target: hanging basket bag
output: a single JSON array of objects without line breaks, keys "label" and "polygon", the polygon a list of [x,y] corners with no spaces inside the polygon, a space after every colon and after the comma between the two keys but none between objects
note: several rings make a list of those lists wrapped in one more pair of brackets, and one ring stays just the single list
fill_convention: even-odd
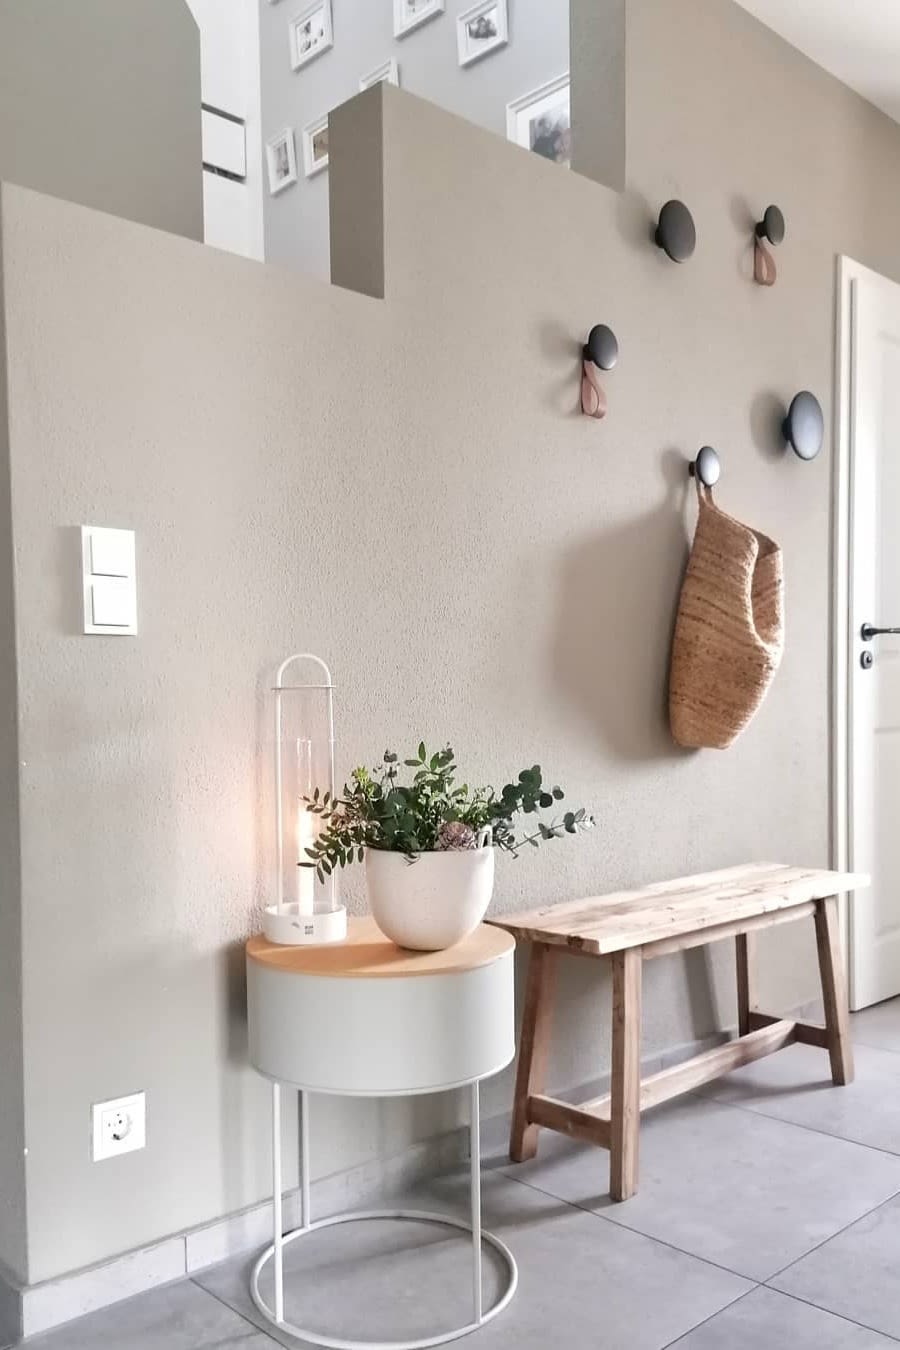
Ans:
[{"label": "hanging basket bag", "polygon": [[766,694],[781,661],[784,639],[783,568],[782,551],[772,540],[721,511],[713,502],[712,491],[698,482],[699,519],[680,598],[671,659],[669,698],[670,725],[676,743],[689,748],[728,748],[751,721]]}]

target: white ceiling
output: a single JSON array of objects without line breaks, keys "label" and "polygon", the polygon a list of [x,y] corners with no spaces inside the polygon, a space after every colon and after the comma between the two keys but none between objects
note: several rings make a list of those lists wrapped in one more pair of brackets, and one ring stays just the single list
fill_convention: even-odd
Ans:
[{"label": "white ceiling", "polygon": [[821,66],[900,122],[900,0],[737,0],[743,7]]}]

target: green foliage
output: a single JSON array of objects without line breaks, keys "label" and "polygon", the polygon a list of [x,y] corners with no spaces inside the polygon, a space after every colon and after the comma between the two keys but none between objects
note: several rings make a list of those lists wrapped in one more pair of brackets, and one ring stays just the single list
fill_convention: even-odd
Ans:
[{"label": "green foliage", "polygon": [[498,795],[492,787],[474,788],[456,782],[457,766],[450,746],[430,755],[422,741],[415,756],[403,760],[403,767],[412,771],[410,783],[400,783],[399,756],[386,750],[382,762],[371,771],[358,766],[339,797],[318,790],[304,800],[309,810],[322,818],[315,845],[307,850],[308,860],[299,865],[314,868],[321,880],[335,869],[362,860],[366,847],[403,853],[411,863],[419,853],[436,849],[440,827],[449,822],[461,822],[477,833],[490,828],[492,844],[517,856],[520,849],[591,828],[595,820],[582,808],[568,811],[550,823],[536,819],[533,829],[517,837],[515,823],[519,815],[533,816],[564,799],[561,787],[545,788],[539,764],[521,771],[516,782],[507,784]]}]

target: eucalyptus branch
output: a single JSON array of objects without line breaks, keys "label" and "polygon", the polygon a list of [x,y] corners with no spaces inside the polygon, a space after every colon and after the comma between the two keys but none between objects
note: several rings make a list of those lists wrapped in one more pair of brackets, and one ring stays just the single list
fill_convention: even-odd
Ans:
[{"label": "eucalyptus branch", "polygon": [[423,851],[475,848],[479,833],[489,827],[492,845],[516,857],[523,846],[533,846],[592,828],[594,821],[584,808],[569,811],[549,824],[539,820],[537,829],[516,839],[514,822],[519,815],[533,815],[547,809],[565,798],[560,787],[545,788],[539,764],[521,771],[515,783],[507,783],[498,795],[491,786],[472,789],[466,783],[457,787],[455,755],[449,746],[431,755],[421,741],[416,756],[405,759],[402,766],[413,771],[411,784],[399,783],[399,756],[389,750],[371,772],[362,766],[354,770],[340,797],[316,789],[302,804],[321,821],[317,837],[299,866],[313,868],[321,881],[336,869],[362,860],[367,848],[402,852],[411,862]]}]

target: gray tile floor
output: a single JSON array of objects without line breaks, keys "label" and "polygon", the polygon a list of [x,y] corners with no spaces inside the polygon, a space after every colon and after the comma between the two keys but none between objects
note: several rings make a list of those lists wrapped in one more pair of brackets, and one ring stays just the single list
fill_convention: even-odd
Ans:
[{"label": "gray tile floor", "polygon": [[[466,1342],[484,1350],[539,1350],[589,1346],[594,1350],[839,1350],[885,1350],[900,1343],[900,999],[856,1016],[857,1082],[847,1089],[831,1089],[825,1053],[798,1045],[649,1115],[643,1123],[641,1191],[626,1205],[609,1204],[605,1154],[545,1134],[537,1161],[512,1167],[500,1153],[485,1163],[484,1221],[513,1248],[520,1267],[520,1288],[510,1309]],[[468,1315],[469,1256],[467,1244],[431,1227],[375,1223],[326,1230],[287,1249],[287,1316],[342,1338],[404,1339],[463,1322]],[[251,1258],[240,1258],[187,1281],[142,1295],[27,1343],[30,1350],[264,1350],[265,1346],[301,1344],[287,1336],[274,1337],[252,1305],[246,1288]],[[404,1203],[465,1213],[466,1178],[450,1175]],[[502,1278],[497,1261],[485,1254],[485,1293],[490,1300]]]}]

